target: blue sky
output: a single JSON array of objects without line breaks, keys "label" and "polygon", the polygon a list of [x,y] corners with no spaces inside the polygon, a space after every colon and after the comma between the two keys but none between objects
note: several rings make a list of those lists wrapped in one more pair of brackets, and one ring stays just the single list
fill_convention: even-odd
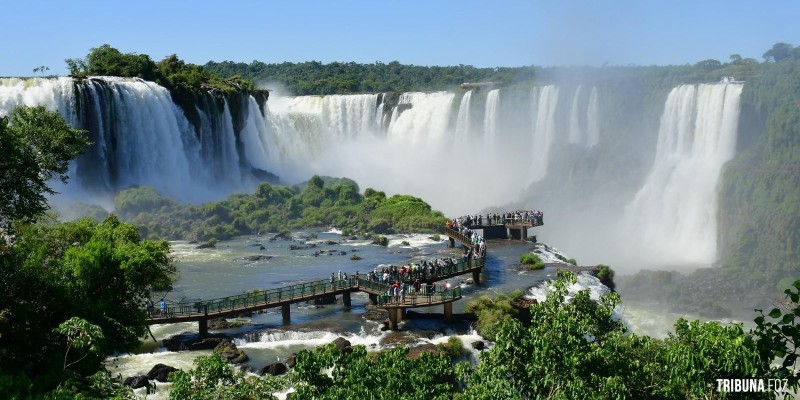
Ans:
[{"label": "blue sky", "polygon": [[355,61],[361,63],[398,61],[404,64],[427,65],[472,65],[480,67],[538,65],[660,65],[693,63],[710,57],[725,62],[732,53],[757,59],[777,41],[800,46],[800,1],[777,0],[773,1],[644,1],[623,0],[479,1],[378,1],[311,1],[307,0],[275,1],[98,1],[71,1],[12,0],[3,4],[3,39],[0,45],[0,76],[31,76],[35,67],[48,66],[52,74],[66,74],[65,58],[83,58],[91,48],[107,43],[124,52],[148,54],[157,61],[173,53],[190,63],[203,64],[209,60],[247,62]]}]

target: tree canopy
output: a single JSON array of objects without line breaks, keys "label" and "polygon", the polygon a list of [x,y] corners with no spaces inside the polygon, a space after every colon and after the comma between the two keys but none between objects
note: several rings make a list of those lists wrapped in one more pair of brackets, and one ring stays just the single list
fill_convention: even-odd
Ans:
[{"label": "tree canopy", "polygon": [[68,179],[67,173],[69,162],[83,152],[90,143],[84,131],[72,129],[57,112],[48,111],[43,107],[20,107],[13,110],[10,115],[0,118],[0,229],[7,229],[10,222],[16,219],[31,221],[40,216],[48,209],[46,195],[55,194],[49,182],[54,178],[66,183]]}]

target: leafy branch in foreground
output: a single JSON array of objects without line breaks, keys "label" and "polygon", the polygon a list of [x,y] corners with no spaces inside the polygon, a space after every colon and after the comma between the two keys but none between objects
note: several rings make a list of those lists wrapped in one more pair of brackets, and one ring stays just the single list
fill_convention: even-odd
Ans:
[{"label": "leafy branch in foreground", "polygon": [[90,143],[84,131],[72,129],[57,112],[49,111],[42,107],[17,107],[8,116],[0,118],[0,229],[8,229],[12,220],[21,219],[30,222],[42,215],[49,207],[45,196],[57,193],[51,187],[51,180],[55,178],[64,183],[68,180],[67,172],[70,161],[83,152]]}]

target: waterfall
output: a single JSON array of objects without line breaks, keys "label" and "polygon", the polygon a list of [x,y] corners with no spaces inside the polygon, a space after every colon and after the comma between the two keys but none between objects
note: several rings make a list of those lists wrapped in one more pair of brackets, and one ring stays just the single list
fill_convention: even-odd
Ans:
[{"label": "waterfall", "polygon": [[716,221],[718,182],[723,164],[732,158],[735,152],[740,96],[743,87],[738,84],[701,84],[678,86],[670,92],[661,118],[655,160],[651,171],[645,183],[625,210],[625,216],[632,243],[639,253],[666,260],[674,264],[700,264],[713,262],[716,256]]},{"label": "waterfall", "polygon": [[497,137],[497,132],[499,101],[499,89],[494,89],[488,92],[485,109],[484,126],[484,139],[485,145],[491,149],[495,144]]},{"label": "waterfall", "polygon": [[[187,194],[195,192],[198,184],[205,186],[210,179],[208,171],[202,164],[199,152],[200,146],[189,123],[173,102],[168,91],[152,82],[108,77],[102,84],[89,79],[85,88],[95,100],[107,96],[108,101],[97,103],[96,115],[90,119],[100,125],[88,127],[92,141],[102,143],[105,147],[96,147],[97,152],[84,154],[78,162],[77,176],[85,175],[82,170],[104,169],[112,172],[109,181],[101,183],[107,188],[124,188],[137,185],[151,186],[163,194],[183,200],[187,199]],[[92,136],[92,132],[97,132],[99,136]]]},{"label": "waterfall", "polygon": [[117,191],[133,186],[151,186],[163,194],[182,201],[201,201],[220,198],[233,191],[244,189],[232,118],[227,103],[218,108],[213,100],[206,99],[205,108],[197,110],[202,125],[196,130],[173,101],[169,92],[155,83],[133,78],[93,77],[80,81],[69,78],[43,79],[3,79],[0,88],[0,115],[5,115],[18,105],[36,106],[40,105],[60,113],[71,126],[86,130],[93,145],[83,154],[71,163],[69,174],[72,179],[66,188],[54,183],[57,190],[78,201],[96,201],[109,207],[111,198]]},{"label": "waterfall", "polygon": [[534,91],[532,106],[535,110],[534,117],[533,135],[531,175],[531,183],[541,179],[546,175],[551,147],[556,135],[556,124],[555,117],[559,94],[559,88],[553,85],[543,87],[540,91]]},{"label": "waterfall", "polygon": [[597,87],[593,87],[590,94],[588,106],[586,114],[587,118],[587,146],[592,147],[598,144],[600,140],[599,112]]},{"label": "waterfall", "polygon": [[40,78],[19,79],[15,78],[0,78],[0,117],[7,115],[17,106],[43,106],[49,110],[59,112],[69,124],[76,124],[76,104],[73,100],[75,96],[73,81],[69,78],[48,79]]},{"label": "waterfall", "polygon": [[[197,118],[188,119],[163,87],[137,79],[100,77],[77,81],[68,78],[0,79],[0,117],[18,105],[43,105],[62,114],[73,127],[89,130],[93,146],[70,166],[70,186],[56,189],[84,201],[97,201],[94,196],[113,196],[117,191],[133,185],[148,185],[178,200],[197,202],[221,198],[237,191],[250,191],[269,171],[288,184],[302,182],[314,174],[351,177],[363,187],[418,196],[449,215],[478,212],[487,207],[515,206],[545,210],[557,223],[538,228],[542,238],[558,244],[583,263],[656,265],[710,262],[716,254],[716,188],[722,165],[734,155],[741,84],[682,85],[673,89],[666,99],[658,131],[648,128],[657,123],[630,111],[626,105],[643,103],[641,98],[613,92],[607,86],[516,85],[467,91],[459,100],[454,92],[312,96],[271,96],[268,103],[259,105],[254,96],[223,100],[209,95],[197,104]],[[599,236],[590,227],[602,227],[604,234]],[[600,96],[610,102],[600,107]]]},{"label": "waterfall", "polygon": [[441,145],[449,126],[451,105],[455,97],[453,93],[444,92],[424,93],[415,92],[402,94],[393,116],[393,120],[389,128],[388,135],[393,140],[414,144]]},{"label": "waterfall", "polygon": [[572,104],[570,111],[569,128],[569,133],[568,142],[572,144],[576,144],[580,142],[583,135],[581,129],[579,117],[580,113],[579,107],[579,103],[582,85],[578,85],[578,86],[573,95]]},{"label": "waterfall", "polygon": [[470,137],[470,106],[472,94],[472,90],[465,92],[462,98],[460,104],[457,116],[457,120],[455,132],[455,139],[465,140]]}]

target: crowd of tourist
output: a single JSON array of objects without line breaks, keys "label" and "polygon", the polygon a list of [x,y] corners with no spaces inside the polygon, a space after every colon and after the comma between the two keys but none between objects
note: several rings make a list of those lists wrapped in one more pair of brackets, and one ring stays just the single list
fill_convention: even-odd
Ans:
[{"label": "crowd of tourist", "polygon": [[470,228],[474,226],[485,226],[523,223],[530,223],[534,226],[538,226],[543,225],[543,214],[541,211],[527,210],[519,210],[505,213],[488,213],[485,215],[478,214],[462,216],[449,221],[454,229],[459,230],[463,227]]},{"label": "crowd of tourist", "polygon": [[411,284],[404,282],[396,281],[391,284],[389,289],[384,298],[383,301],[390,304],[393,303],[403,303],[406,299],[406,295],[413,296],[421,295],[433,297],[437,292],[442,294],[451,289],[449,282],[445,281],[440,283],[424,284],[418,279]]}]

